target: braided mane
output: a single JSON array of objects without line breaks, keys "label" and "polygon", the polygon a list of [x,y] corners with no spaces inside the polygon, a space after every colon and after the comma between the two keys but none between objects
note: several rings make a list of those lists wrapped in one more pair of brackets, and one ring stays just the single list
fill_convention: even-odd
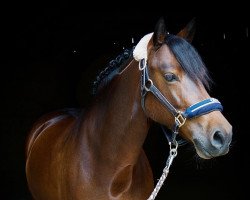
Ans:
[{"label": "braided mane", "polygon": [[114,59],[109,62],[106,68],[102,71],[100,73],[97,77],[95,81],[93,83],[93,94],[96,95],[100,89],[104,88],[118,73],[126,67],[126,65],[132,58],[133,48],[131,49],[126,49],[119,55]]}]

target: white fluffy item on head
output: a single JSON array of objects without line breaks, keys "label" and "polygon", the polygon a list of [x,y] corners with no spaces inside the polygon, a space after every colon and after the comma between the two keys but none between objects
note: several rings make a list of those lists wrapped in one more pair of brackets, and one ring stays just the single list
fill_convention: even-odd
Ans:
[{"label": "white fluffy item on head", "polygon": [[133,56],[136,61],[139,61],[143,59],[147,60],[147,47],[148,43],[152,37],[153,33],[148,33],[150,34],[145,35],[138,43],[135,48],[133,52]]}]

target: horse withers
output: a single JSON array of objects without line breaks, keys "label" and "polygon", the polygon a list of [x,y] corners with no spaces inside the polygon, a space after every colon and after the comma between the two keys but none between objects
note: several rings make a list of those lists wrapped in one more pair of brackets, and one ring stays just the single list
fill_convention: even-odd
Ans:
[{"label": "horse withers", "polygon": [[194,145],[197,153],[201,158],[208,159],[224,155],[228,152],[232,136],[232,128],[222,113],[222,106],[218,100],[210,97],[207,90],[211,81],[206,68],[195,48],[191,44],[194,24],[193,20],[175,36],[167,33],[164,21],[160,19],[156,25],[153,33],[148,34],[140,40],[134,49],[124,51],[100,74],[95,82],[95,96],[91,105],[84,113],[78,113],[71,110],[66,110],[49,113],[35,123],[27,139],[26,156],[26,173],[28,185],[34,199],[39,200],[133,200],[146,200],[154,189],[153,176],[149,162],[143,150],[143,145],[150,126],[155,121],[169,128],[173,133],[170,137],[170,141],[175,141],[175,133],[179,132],[179,135]]}]

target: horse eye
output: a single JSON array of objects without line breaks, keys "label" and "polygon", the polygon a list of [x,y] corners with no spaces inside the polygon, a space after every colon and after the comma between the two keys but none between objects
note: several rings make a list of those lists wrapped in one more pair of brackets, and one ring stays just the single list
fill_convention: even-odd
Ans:
[{"label": "horse eye", "polygon": [[168,82],[172,82],[178,80],[177,76],[175,74],[171,73],[167,73],[166,75],[165,73],[165,78]]}]

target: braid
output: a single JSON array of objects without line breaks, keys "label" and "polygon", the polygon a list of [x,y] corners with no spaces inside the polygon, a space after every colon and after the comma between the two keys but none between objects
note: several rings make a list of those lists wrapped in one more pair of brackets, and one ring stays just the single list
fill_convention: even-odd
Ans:
[{"label": "braid", "polygon": [[117,69],[119,69],[123,63],[131,57],[132,53],[132,49],[125,49],[123,52],[114,59],[109,62],[107,66],[104,70],[100,72],[96,79],[93,83],[93,93],[94,95],[97,94],[98,89],[100,85],[103,81],[105,79],[113,72]]}]

